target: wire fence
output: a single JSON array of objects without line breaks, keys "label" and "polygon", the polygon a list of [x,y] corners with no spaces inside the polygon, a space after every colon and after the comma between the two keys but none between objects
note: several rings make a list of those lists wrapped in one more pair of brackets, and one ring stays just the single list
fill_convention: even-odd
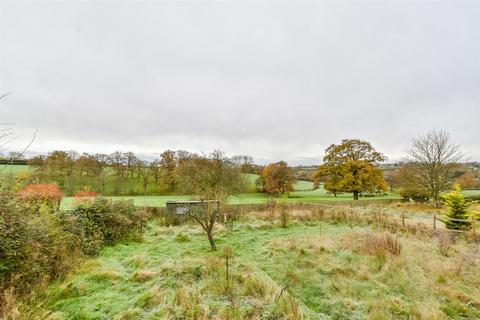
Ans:
[{"label": "wire fence", "polygon": [[[432,230],[435,232],[441,228],[437,223],[437,221],[442,222],[444,226],[449,222],[456,222],[464,224],[465,227],[460,229],[444,228],[450,232],[467,234],[470,233],[472,240],[477,241],[478,237],[476,213],[472,213],[469,220],[464,219],[460,219],[450,218],[443,214],[436,212],[432,213],[431,223],[426,224],[431,226]],[[426,222],[424,217],[420,219],[418,218],[408,219],[407,215],[403,212],[395,211],[388,211],[389,208],[381,207],[369,207],[347,206],[343,206],[344,210],[360,211],[364,213],[371,213],[377,211],[385,211],[387,210],[389,214],[392,214],[400,218],[402,227],[406,227],[408,223],[414,222],[415,223],[420,222],[418,221]],[[325,208],[339,208],[339,206],[335,205],[320,203],[304,203],[311,206],[317,206]]]}]

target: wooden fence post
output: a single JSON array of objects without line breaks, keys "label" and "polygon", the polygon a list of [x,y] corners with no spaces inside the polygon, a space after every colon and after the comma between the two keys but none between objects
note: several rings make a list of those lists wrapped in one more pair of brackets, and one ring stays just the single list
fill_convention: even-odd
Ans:
[{"label": "wooden fence post", "polygon": [[403,211],[401,216],[402,220],[402,227],[405,227],[405,214]]},{"label": "wooden fence post", "polygon": [[473,241],[477,241],[476,223],[476,212],[472,212],[471,219],[472,219],[471,223],[472,233],[472,237]]},{"label": "wooden fence post", "polygon": [[435,211],[433,219],[433,229],[436,230],[436,224],[437,216],[436,218],[437,213]]}]

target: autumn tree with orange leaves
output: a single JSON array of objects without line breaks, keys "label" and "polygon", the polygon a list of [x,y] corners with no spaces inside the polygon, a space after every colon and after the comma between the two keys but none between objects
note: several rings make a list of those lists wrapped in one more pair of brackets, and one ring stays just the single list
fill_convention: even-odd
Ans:
[{"label": "autumn tree with orange leaves", "polygon": [[264,191],[270,194],[280,197],[294,190],[294,186],[296,179],[293,171],[285,161],[281,161],[276,163],[272,163],[268,165],[262,170],[261,175],[261,179],[263,183]]}]

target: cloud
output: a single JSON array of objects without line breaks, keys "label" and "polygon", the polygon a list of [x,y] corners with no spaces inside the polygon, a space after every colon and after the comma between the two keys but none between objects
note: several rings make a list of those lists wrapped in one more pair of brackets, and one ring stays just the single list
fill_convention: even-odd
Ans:
[{"label": "cloud", "polygon": [[120,149],[151,155],[166,149],[185,149],[198,152],[221,148],[229,154],[249,154],[262,161],[286,160],[295,163],[311,163],[320,158],[328,145],[344,138],[362,138],[370,141],[392,160],[401,157],[413,137],[435,128],[447,130],[472,158],[480,159],[477,139],[480,96],[480,23],[477,18],[480,13],[480,4],[468,1],[442,2],[401,1],[393,2],[224,2],[206,1],[190,2],[88,2],[84,1],[42,2],[3,1],[0,8],[0,90],[15,92],[0,102],[1,121],[15,122],[26,138],[35,127],[40,131],[32,150],[76,149],[82,151],[109,152]]}]

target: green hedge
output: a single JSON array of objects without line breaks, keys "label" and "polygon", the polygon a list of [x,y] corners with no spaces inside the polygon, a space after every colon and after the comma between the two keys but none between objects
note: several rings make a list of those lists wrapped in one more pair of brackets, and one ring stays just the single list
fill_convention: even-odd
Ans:
[{"label": "green hedge", "polygon": [[24,293],[29,291],[39,284],[46,283],[62,275],[69,270],[83,257],[97,254],[103,246],[125,238],[133,238],[141,236],[143,224],[147,218],[143,211],[137,211],[132,201],[123,201],[113,202],[101,198],[84,202],[70,211],[47,214],[32,213],[25,209],[24,205],[14,194],[0,193],[0,293],[7,288],[14,288],[17,293]]},{"label": "green hedge", "polygon": [[431,193],[427,190],[423,189],[409,188],[403,188],[399,189],[399,194],[403,199],[408,201],[412,200],[416,202],[425,202],[429,201],[431,197]]},{"label": "green hedge", "polygon": [[139,237],[141,235],[143,226],[146,221],[146,216],[137,211],[133,204],[133,200],[113,201],[103,198],[98,198],[79,205],[72,210],[58,213],[66,232],[75,236],[79,243],[82,251],[88,255],[96,255],[103,245],[112,243],[125,238]]}]

